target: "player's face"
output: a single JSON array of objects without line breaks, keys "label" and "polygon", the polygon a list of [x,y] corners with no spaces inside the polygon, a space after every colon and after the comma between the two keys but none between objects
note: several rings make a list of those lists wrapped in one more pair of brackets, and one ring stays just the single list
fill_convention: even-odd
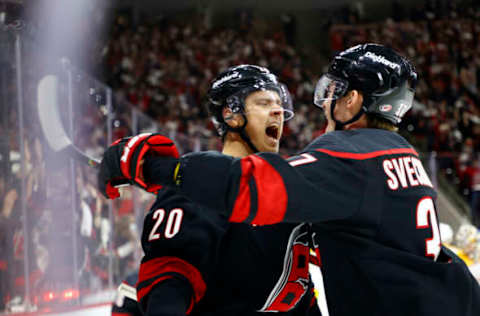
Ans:
[{"label": "player's face", "polygon": [[[335,101],[335,107],[333,113],[334,118],[338,121],[345,122],[349,120],[360,110],[363,100],[363,99],[357,91],[353,92],[351,90],[346,96],[342,97]],[[332,101],[328,100],[322,105],[324,109],[327,120],[327,127],[326,132],[335,130],[336,123],[331,115],[331,111]],[[346,128],[352,124],[350,124],[344,127]]]},{"label": "player's face", "polygon": [[[346,105],[347,105],[347,98],[346,96],[337,100],[336,103],[333,114],[334,114],[335,119],[341,122],[345,122],[351,118],[349,115]],[[329,108],[329,113],[331,113],[330,110]]]},{"label": "player's face", "polygon": [[250,94],[245,100],[245,112],[248,122],[245,128],[247,134],[257,149],[262,152],[278,152],[281,137],[283,129],[284,116],[283,109],[279,95],[273,91],[267,90],[265,91],[257,91]]}]

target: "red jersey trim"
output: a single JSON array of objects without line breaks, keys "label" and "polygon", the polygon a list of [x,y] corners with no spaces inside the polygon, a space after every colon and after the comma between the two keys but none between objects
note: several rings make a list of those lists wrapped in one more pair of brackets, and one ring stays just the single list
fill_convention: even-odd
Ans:
[{"label": "red jersey trim", "polygon": [[156,277],[160,277],[148,286],[139,290],[137,293],[137,297],[139,301],[146,295],[149,293],[153,286],[162,281],[172,277],[173,276],[161,276],[162,274],[169,273],[178,273],[184,276],[190,283],[194,292],[192,302],[188,308],[187,315],[192,310],[194,301],[197,304],[203,297],[206,290],[206,284],[199,270],[187,262],[179,258],[166,256],[149,260],[141,264],[139,272],[139,279],[137,283],[137,288],[140,283]]},{"label": "red jersey trim", "polygon": [[334,157],[351,159],[358,160],[362,160],[374,158],[381,156],[387,155],[404,154],[412,154],[418,157],[418,153],[412,148],[396,148],[392,149],[384,150],[365,153],[361,153],[339,152],[326,149],[316,149],[316,151],[321,152]]},{"label": "red jersey trim", "polygon": [[254,165],[253,174],[257,187],[258,199],[258,206],[257,213],[252,222],[254,224],[265,225],[277,223],[281,222],[283,219],[287,210],[288,199],[286,187],[282,177],[274,167],[265,160],[258,156],[253,155],[250,158]]}]

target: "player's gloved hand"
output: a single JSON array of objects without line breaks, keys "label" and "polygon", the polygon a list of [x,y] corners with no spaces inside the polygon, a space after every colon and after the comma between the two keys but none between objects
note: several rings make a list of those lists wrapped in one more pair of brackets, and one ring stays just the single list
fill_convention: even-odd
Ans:
[{"label": "player's gloved hand", "polygon": [[146,155],[179,158],[179,153],[173,141],[163,135],[157,134],[146,133],[131,137],[123,138],[116,141],[106,150],[100,165],[100,169],[98,175],[98,186],[100,191],[108,198],[113,199],[120,196],[117,186],[123,184],[135,184],[143,188],[149,192],[157,192],[162,186],[155,184],[148,184],[144,182],[142,165]]}]

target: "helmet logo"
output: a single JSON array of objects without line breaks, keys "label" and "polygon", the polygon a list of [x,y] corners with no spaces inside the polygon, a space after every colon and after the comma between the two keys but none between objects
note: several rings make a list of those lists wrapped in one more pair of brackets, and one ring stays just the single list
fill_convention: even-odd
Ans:
[{"label": "helmet logo", "polygon": [[400,71],[400,65],[396,63],[390,61],[384,57],[382,56],[377,55],[371,52],[366,52],[364,56],[369,58],[376,62],[378,62],[394,70],[399,71]]},{"label": "helmet logo", "polygon": [[380,111],[383,112],[387,112],[391,111],[393,107],[391,106],[393,105],[387,104],[383,104],[385,105],[381,105],[379,108]]},{"label": "helmet logo", "polygon": [[236,72],[233,73],[227,76],[223,77],[216,81],[212,84],[212,88],[214,89],[216,88],[223,83],[229,80],[239,78],[241,77],[240,73]]}]

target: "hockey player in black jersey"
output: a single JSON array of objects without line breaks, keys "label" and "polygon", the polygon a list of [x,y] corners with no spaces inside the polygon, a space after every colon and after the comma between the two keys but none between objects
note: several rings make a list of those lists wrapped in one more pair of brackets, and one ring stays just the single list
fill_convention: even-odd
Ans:
[{"label": "hockey player in black jersey", "polygon": [[[214,211],[199,207],[173,189],[160,189],[157,198],[145,220],[141,243],[145,253],[140,269],[137,287],[137,297],[147,315],[258,315],[260,311],[280,311],[282,315],[320,315],[309,276],[310,241],[309,224],[282,224],[265,227],[255,227],[245,224],[231,224]],[[278,82],[276,77],[265,68],[252,65],[241,65],[228,69],[217,77],[208,93],[209,108],[217,128],[224,141],[223,154],[233,157],[243,157],[256,152],[278,152],[284,121],[293,116],[290,96],[285,86]],[[156,137],[144,135],[132,140],[132,143],[155,141]],[[211,152],[214,156],[220,154]]]},{"label": "hockey player in black jersey", "polygon": [[[287,160],[273,153],[260,153],[233,161],[229,158],[199,153],[180,157],[153,157],[145,159],[145,181],[176,187],[193,200],[217,210],[234,222],[245,222],[261,225],[282,222],[312,222],[315,241],[319,251],[330,315],[480,315],[480,292],[478,284],[462,261],[441,244],[435,206],[436,193],[415,149],[403,138],[395,133],[396,126],[411,107],[417,75],[410,63],[391,49],[375,44],[366,44],[350,48],[335,57],[327,73],[318,82],[315,93],[315,104],[325,109],[330,128],[335,130],[316,139],[298,155]],[[115,163],[106,162],[104,168],[111,171],[116,169]],[[105,184],[110,182],[108,178],[103,178]]]}]

